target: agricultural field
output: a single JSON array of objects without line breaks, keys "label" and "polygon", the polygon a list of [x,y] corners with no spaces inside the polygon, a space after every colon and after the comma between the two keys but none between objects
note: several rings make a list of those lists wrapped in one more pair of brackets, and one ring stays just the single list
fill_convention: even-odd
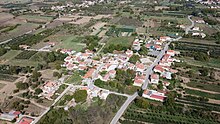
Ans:
[{"label": "agricultural field", "polygon": [[220,86],[217,84],[211,84],[207,83],[207,84],[199,82],[194,82],[192,81],[186,84],[186,85],[190,87],[197,88],[210,91],[219,92],[220,94]]},{"label": "agricultural field", "polygon": [[21,24],[14,29],[9,31],[6,33],[1,33],[0,36],[0,41],[4,41],[9,39],[17,37],[30,31],[38,27],[39,25],[40,24],[28,23],[25,23]]},{"label": "agricultural field", "polygon": [[43,24],[51,21],[54,19],[51,17],[42,16],[36,15],[23,15],[18,17],[19,19],[23,19],[27,20],[27,22],[37,23],[41,24],[42,23]]},{"label": "agricultural field", "polygon": [[33,55],[37,53],[37,51],[23,51],[14,58],[16,59],[30,59]]},{"label": "agricultural field", "polygon": [[21,50],[11,50],[7,52],[7,53],[0,57],[0,62],[1,60],[0,64],[3,64],[11,60],[16,57],[16,56],[22,52]]},{"label": "agricultural field", "polygon": [[194,95],[202,97],[210,98],[211,99],[220,100],[220,93],[218,94],[214,94],[200,91],[188,89],[185,89],[186,94]]}]

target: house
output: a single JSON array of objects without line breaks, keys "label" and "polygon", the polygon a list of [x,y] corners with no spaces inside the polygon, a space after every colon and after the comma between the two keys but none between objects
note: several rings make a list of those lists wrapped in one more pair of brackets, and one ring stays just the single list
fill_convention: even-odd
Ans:
[{"label": "house", "polygon": [[154,44],[161,45],[163,44],[163,41],[161,40],[156,40],[156,43]]},{"label": "house", "polygon": [[136,71],[139,72],[143,73],[145,69],[145,67],[143,63],[137,62],[136,65]]},{"label": "house", "polygon": [[145,90],[142,96],[145,98],[147,98],[153,100],[164,102],[165,98],[166,98],[165,94],[154,90]]},{"label": "house", "polygon": [[33,118],[25,117],[24,117],[17,123],[20,124],[33,124],[34,120]]},{"label": "house", "polygon": [[196,31],[200,31],[199,27],[193,27],[193,29],[191,30]]},{"label": "house", "polygon": [[162,36],[161,38],[160,36],[160,41],[164,41],[162,42],[166,41],[170,41],[171,39],[171,37],[167,36]]},{"label": "house", "polygon": [[27,45],[19,45],[19,48],[24,49],[26,50],[27,49],[31,47]]},{"label": "house", "polygon": [[125,53],[129,58],[133,55],[133,51],[128,49]]},{"label": "house", "polygon": [[165,71],[164,70],[161,65],[156,65],[154,69],[154,73],[155,72],[161,73]]},{"label": "house", "polygon": [[135,79],[134,82],[134,84],[132,85],[136,86],[141,87],[144,82],[143,80],[139,79]]},{"label": "house", "polygon": [[139,51],[141,47],[141,45],[139,41],[139,39],[135,39],[135,41],[133,43],[133,49],[137,51]]},{"label": "house", "polygon": [[98,95],[99,95],[100,99],[106,99],[109,94],[109,90],[101,90]]},{"label": "house", "polygon": [[201,20],[196,20],[196,23],[204,24],[206,22],[204,20],[200,19]]},{"label": "house", "polygon": [[89,71],[87,71],[87,73],[82,77],[85,78],[92,78],[93,74],[95,71],[95,69],[89,69]]},{"label": "house", "polygon": [[53,96],[56,90],[58,90],[59,86],[59,83],[55,81],[47,81],[43,86],[42,88],[41,88],[43,92],[42,95],[49,99]]},{"label": "house", "polygon": [[170,82],[164,81],[161,83],[165,86],[169,86],[170,84]]},{"label": "house", "polygon": [[0,113],[0,120],[8,121],[12,121],[16,119],[17,115],[6,113]]},{"label": "house", "polygon": [[157,74],[152,74],[150,78],[151,79],[151,83],[156,84],[158,84],[159,80],[159,75]]},{"label": "house", "polygon": [[167,53],[168,55],[175,56],[175,51],[173,50],[168,50]]},{"label": "house", "polygon": [[170,72],[163,72],[161,75],[162,77],[170,80],[172,79],[172,73]]},{"label": "house", "polygon": [[134,84],[132,85],[137,86],[141,87],[142,85],[145,81],[145,75],[141,75],[137,74],[134,80]]}]

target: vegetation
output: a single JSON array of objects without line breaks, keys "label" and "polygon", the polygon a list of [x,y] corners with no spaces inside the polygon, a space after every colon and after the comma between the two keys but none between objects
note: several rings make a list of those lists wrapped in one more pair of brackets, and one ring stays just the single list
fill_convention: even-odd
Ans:
[{"label": "vegetation", "polygon": [[86,101],[87,95],[87,91],[85,90],[79,90],[75,91],[75,93],[73,94],[73,98],[74,98],[76,103],[82,103]]},{"label": "vegetation", "polygon": [[199,96],[213,99],[220,100],[220,94],[213,94],[200,91],[188,89],[185,89],[185,92],[188,94],[195,95]]},{"label": "vegetation", "polygon": [[132,55],[129,60],[129,62],[134,63],[132,64],[136,64],[136,62],[140,62],[140,57],[137,55]]},{"label": "vegetation", "polygon": [[37,53],[37,51],[23,51],[14,58],[16,59],[28,59],[32,57],[33,55]]}]

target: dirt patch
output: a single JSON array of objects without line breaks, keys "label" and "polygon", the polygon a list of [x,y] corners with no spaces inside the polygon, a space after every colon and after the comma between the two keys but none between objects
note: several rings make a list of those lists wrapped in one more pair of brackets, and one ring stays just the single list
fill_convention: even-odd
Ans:
[{"label": "dirt patch", "polygon": [[31,104],[29,104],[27,109],[26,107],[24,110],[25,112],[26,110],[26,114],[30,114],[39,115],[45,110],[41,108],[36,106],[37,105]]},{"label": "dirt patch", "polygon": [[220,100],[211,99],[210,98],[208,102],[211,103],[216,104],[220,104]]},{"label": "dirt patch", "polygon": [[190,78],[182,77],[179,78],[184,82],[182,83],[189,83],[190,82]]},{"label": "dirt patch", "polygon": [[54,77],[53,76],[53,72],[57,71],[56,70],[52,70],[48,69],[46,70],[44,70],[40,71],[42,75],[41,77],[44,79],[49,80],[55,80],[58,78]]}]

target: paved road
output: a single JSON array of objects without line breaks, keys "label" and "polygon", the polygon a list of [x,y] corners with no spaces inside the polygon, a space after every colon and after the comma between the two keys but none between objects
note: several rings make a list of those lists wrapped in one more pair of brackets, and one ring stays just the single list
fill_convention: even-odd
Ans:
[{"label": "paved road", "polygon": [[193,20],[191,19],[192,15],[189,15],[188,18],[190,21],[191,23],[192,24],[185,29],[185,34],[189,34],[187,33],[193,28],[195,24]]},{"label": "paved road", "polygon": [[132,101],[138,96],[138,93],[137,92],[132,95],[133,96],[128,97],[124,104],[122,106],[116,114],[110,123],[111,124],[116,124],[120,118],[123,114],[124,112]]}]

